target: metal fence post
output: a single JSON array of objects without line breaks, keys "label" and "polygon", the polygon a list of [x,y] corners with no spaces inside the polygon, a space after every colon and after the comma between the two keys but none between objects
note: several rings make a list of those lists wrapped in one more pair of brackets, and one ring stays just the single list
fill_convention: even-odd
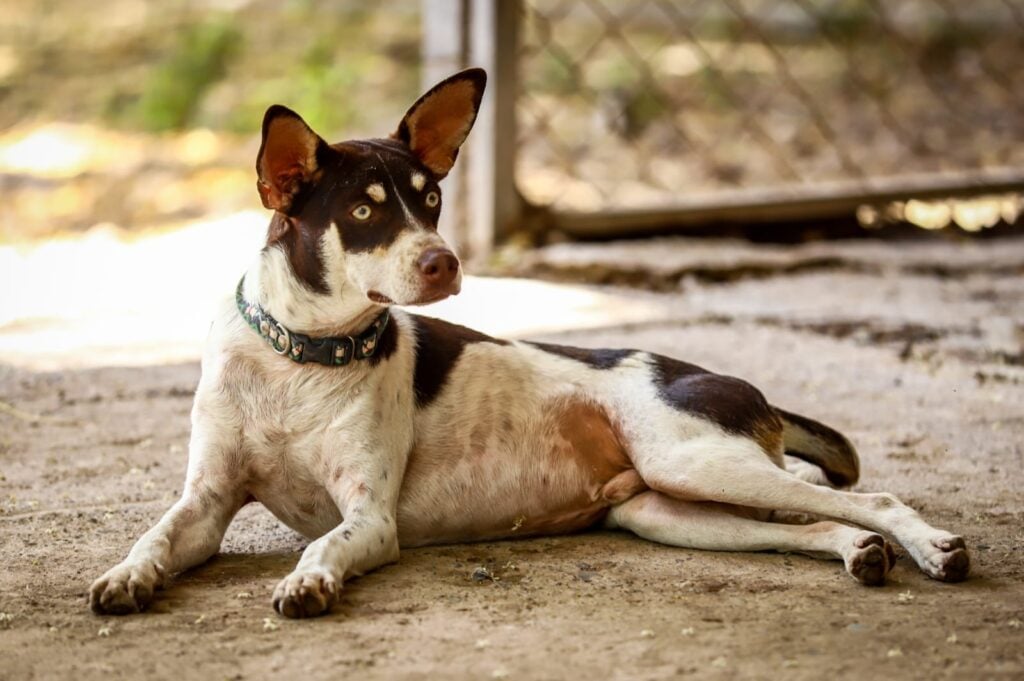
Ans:
[{"label": "metal fence post", "polygon": [[467,251],[470,258],[478,260],[488,256],[496,241],[511,233],[520,217],[522,201],[515,187],[516,116],[515,111],[517,90],[516,71],[519,25],[521,14],[521,0],[469,0],[469,49],[467,65],[483,67],[488,73],[488,86],[476,124],[467,144],[468,200]]},{"label": "metal fence post", "polygon": [[[469,42],[468,22],[469,18],[468,0],[421,0],[422,36],[421,41],[422,59],[421,78],[422,90],[425,91],[443,79],[466,67]],[[467,200],[468,196],[465,167],[466,162],[463,158],[452,170],[444,181],[444,207],[438,227],[439,232],[459,253],[465,253],[468,246],[467,226],[469,222]]]}]

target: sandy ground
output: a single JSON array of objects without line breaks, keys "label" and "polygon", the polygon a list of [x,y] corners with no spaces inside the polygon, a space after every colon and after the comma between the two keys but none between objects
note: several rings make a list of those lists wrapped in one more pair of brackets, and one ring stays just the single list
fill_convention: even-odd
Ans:
[{"label": "sandy ground", "polygon": [[[272,613],[270,591],[295,562],[305,542],[254,504],[231,527],[220,555],[176,579],[146,614],[124,618],[93,616],[84,603],[89,582],[116,562],[173,501],[184,477],[191,397],[200,371],[193,360],[128,367],[83,366],[117,362],[110,350],[76,358],[64,346],[36,356],[23,354],[32,324],[12,322],[0,330],[6,348],[0,380],[0,679],[508,678],[513,679],[586,678],[1024,678],[1024,289],[1024,241],[975,245],[829,245],[831,256],[803,249],[780,249],[769,257],[741,245],[718,245],[713,276],[685,264],[697,246],[675,241],[641,253],[622,248],[586,256],[606,270],[603,280],[643,280],[636,272],[655,269],[659,293],[551,286],[567,297],[526,297],[522,283],[482,282],[556,318],[561,304],[647,311],[641,316],[580,317],[579,329],[532,336],[590,346],[631,346],[654,350],[744,377],[763,388],[774,403],[820,418],[844,430],[859,447],[863,461],[862,489],[887,489],[919,509],[935,524],[966,536],[973,553],[974,573],[968,583],[949,585],[929,581],[903,556],[884,588],[859,587],[835,563],[775,554],[711,553],[658,546],[625,534],[607,533],[404,551],[401,562],[349,583],[335,612],[318,620],[290,622]],[[583,277],[557,250],[542,269],[547,276]],[[488,566],[496,580],[473,581],[478,566]]]}]

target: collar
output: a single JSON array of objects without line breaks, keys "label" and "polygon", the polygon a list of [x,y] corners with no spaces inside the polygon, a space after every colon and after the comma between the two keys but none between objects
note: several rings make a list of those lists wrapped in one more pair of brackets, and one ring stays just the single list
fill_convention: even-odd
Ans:
[{"label": "collar", "polygon": [[327,366],[343,366],[349,364],[353,359],[362,360],[373,356],[378,346],[378,342],[388,324],[390,316],[388,309],[384,309],[368,328],[358,335],[315,338],[289,330],[256,303],[247,303],[243,296],[244,275],[238,285],[235,296],[237,308],[244,319],[253,330],[266,340],[273,350],[299,364],[316,363]]}]

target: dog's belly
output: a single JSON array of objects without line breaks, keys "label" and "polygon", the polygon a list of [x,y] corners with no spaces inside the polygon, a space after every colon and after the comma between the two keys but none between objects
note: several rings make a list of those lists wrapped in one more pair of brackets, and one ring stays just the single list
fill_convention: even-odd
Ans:
[{"label": "dog's belly", "polygon": [[565,533],[585,529],[602,520],[610,507],[647,488],[630,462],[628,451],[605,408],[583,399],[562,398],[515,411],[511,407],[497,415],[475,413],[476,419],[446,415],[444,429],[418,424],[415,444],[408,463],[399,503],[398,524],[400,545],[409,546]]}]

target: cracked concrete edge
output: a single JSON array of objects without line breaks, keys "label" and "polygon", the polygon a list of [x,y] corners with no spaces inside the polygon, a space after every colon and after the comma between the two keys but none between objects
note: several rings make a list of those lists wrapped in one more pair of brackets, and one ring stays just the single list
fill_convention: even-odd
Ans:
[{"label": "cracked concrete edge", "polygon": [[923,276],[962,277],[981,272],[998,276],[1024,275],[1024,239],[1009,238],[986,241],[915,241],[910,244],[898,241],[854,240],[810,243],[798,245],[754,244],[738,240],[668,237],[633,241],[557,244],[522,253],[507,254],[491,267],[494,274],[540,277],[553,280],[625,285],[661,291],[674,290],[687,278],[714,283],[826,270],[839,270],[868,274],[894,272]]}]

